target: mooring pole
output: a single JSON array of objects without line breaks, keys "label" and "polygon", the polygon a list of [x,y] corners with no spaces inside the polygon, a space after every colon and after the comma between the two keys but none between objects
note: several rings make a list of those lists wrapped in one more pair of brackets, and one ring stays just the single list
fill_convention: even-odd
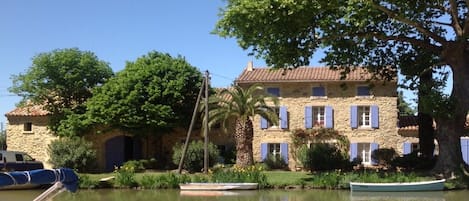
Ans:
[{"label": "mooring pole", "polygon": [[209,74],[208,70],[206,70],[205,75],[205,114],[204,119],[205,117],[204,124],[205,124],[204,127],[204,173],[206,174],[208,173],[209,161],[209,157],[208,146],[209,140],[208,131],[209,129],[208,124],[209,116],[208,101],[209,95],[208,91],[209,87]]},{"label": "mooring pole", "polygon": [[192,118],[190,124],[187,134],[183,149],[183,150],[179,164],[178,169],[178,173],[181,174],[184,161],[187,150],[188,144],[190,139],[191,131],[192,131],[195,120],[200,102],[201,96],[206,82],[205,80],[206,78],[203,79],[202,84],[197,98],[195,107],[194,109]]}]

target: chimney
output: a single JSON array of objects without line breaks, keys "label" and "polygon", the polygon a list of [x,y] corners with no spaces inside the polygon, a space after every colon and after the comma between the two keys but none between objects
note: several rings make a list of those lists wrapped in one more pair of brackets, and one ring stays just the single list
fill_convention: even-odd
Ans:
[{"label": "chimney", "polygon": [[249,71],[253,71],[253,61],[249,61],[246,67],[246,70]]}]

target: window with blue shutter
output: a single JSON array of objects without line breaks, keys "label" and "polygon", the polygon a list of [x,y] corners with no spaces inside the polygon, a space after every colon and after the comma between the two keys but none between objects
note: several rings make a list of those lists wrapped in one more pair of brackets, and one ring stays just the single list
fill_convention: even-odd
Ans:
[{"label": "window with blue shutter", "polygon": [[351,128],[358,128],[358,107],[356,106],[351,106],[350,119],[350,124]]},{"label": "window with blue shutter", "polygon": [[467,138],[462,138],[460,139],[461,141],[461,147],[462,155],[463,159],[466,164],[469,164],[469,139]]},{"label": "window with blue shutter", "polygon": [[279,112],[280,124],[280,128],[285,129],[289,128],[288,127],[288,116],[287,107],[285,106],[281,106]]},{"label": "window with blue shutter", "polygon": [[319,87],[313,87],[312,90],[312,96],[322,97],[326,96],[325,88],[321,86],[317,86]]},{"label": "window with blue shutter", "polygon": [[[371,156],[373,156],[373,152],[376,150],[378,150],[379,145],[376,143],[371,143],[370,146],[370,152]],[[376,158],[372,157],[371,159],[371,163],[372,165],[376,165],[378,164],[378,160]]]},{"label": "window with blue shutter", "polygon": [[312,128],[312,106],[306,106],[305,109],[305,128],[310,129],[308,128]]},{"label": "window with blue shutter", "polygon": [[284,160],[287,165],[289,160],[288,155],[288,143],[281,143],[280,145],[280,149],[281,155]]},{"label": "window with blue shutter", "polygon": [[268,144],[266,143],[261,143],[261,161],[263,161],[267,158],[268,150]]},{"label": "window with blue shutter", "polygon": [[412,151],[412,143],[408,142],[404,142],[403,145],[403,155],[410,154]]},{"label": "window with blue shutter", "polygon": [[351,143],[350,146],[350,161],[353,161],[358,158],[358,144],[356,143]]},{"label": "window with blue shutter", "polygon": [[267,119],[263,118],[262,116],[260,121],[261,129],[267,129],[268,127],[268,123]]},{"label": "window with blue shutter", "polygon": [[333,128],[333,110],[331,106],[326,106],[325,109],[325,128]]},{"label": "window with blue shutter", "polygon": [[268,88],[267,89],[267,93],[273,96],[280,97],[280,89],[277,87],[270,87]]},{"label": "window with blue shutter", "polygon": [[379,128],[379,109],[377,105],[372,105],[371,108],[371,127],[374,128]]},{"label": "window with blue shutter", "polygon": [[357,89],[357,96],[370,96],[370,90],[368,86],[358,86]]}]

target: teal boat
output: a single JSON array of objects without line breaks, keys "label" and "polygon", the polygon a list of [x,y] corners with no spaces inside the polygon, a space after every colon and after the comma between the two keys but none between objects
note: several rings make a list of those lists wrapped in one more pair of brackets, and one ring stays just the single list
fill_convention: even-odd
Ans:
[{"label": "teal boat", "polygon": [[444,185],[445,179],[430,181],[414,182],[392,183],[366,183],[354,182],[350,182],[350,189],[352,192],[357,191],[380,192],[395,192],[418,191],[440,191],[444,189]]}]

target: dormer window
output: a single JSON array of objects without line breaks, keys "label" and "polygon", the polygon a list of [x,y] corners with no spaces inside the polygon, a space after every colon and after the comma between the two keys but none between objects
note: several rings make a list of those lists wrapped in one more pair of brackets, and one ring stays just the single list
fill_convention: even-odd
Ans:
[{"label": "dormer window", "polygon": [[325,97],[326,95],[325,87],[321,86],[316,86],[318,87],[313,87],[312,90],[312,96],[315,97]]},{"label": "dormer window", "polygon": [[369,96],[371,95],[369,86],[358,86],[357,89],[357,96]]},{"label": "dormer window", "polygon": [[267,93],[271,95],[276,97],[280,97],[280,89],[277,87],[268,87],[267,89]]}]

